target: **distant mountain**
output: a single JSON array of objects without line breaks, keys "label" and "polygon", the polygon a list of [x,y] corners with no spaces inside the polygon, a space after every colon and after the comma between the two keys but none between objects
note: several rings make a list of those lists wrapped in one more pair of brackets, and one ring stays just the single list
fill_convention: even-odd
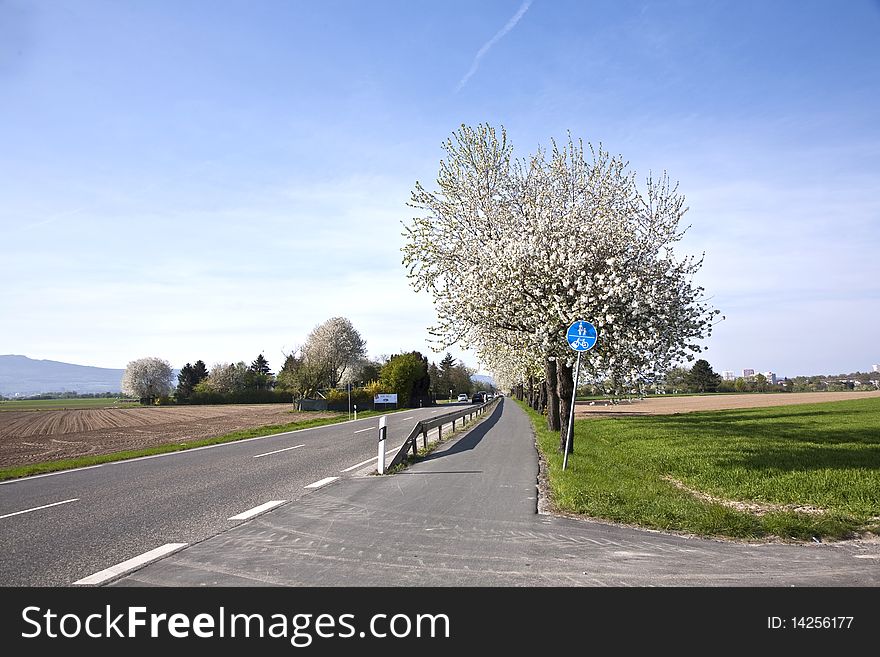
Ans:
[{"label": "distant mountain", "polygon": [[491,376],[483,375],[472,375],[471,380],[489,384],[495,386],[495,381]]},{"label": "distant mountain", "polygon": [[0,355],[0,395],[9,397],[16,395],[26,396],[36,394],[56,392],[98,393],[120,391],[124,370],[79,365],[47,360],[36,360],[20,355]]}]

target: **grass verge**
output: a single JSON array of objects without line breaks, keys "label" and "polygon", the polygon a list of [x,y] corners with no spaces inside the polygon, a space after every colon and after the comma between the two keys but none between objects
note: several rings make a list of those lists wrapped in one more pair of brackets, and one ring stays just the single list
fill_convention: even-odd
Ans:
[{"label": "grass verge", "polygon": [[[69,459],[9,467],[0,469],[0,481],[53,472],[167,453],[183,451],[194,448],[220,444],[298,430],[339,423],[349,420],[348,414],[343,412],[337,417],[312,419],[282,424],[270,425],[237,431],[214,437],[185,442],[159,445],[153,447],[99,455],[86,456]],[[358,411],[358,419],[382,415],[412,409],[400,409],[393,411]]]},{"label": "grass verge", "polygon": [[880,398],[859,400],[657,416],[579,420],[575,422],[574,449],[563,472],[558,433],[547,430],[545,418],[521,402],[534,424],[539,446],[545,458],[553,507],[560,511],[646,527],[709,536],[753,540],[777,537],[788,540],[845,539],[867,533],[880,534]]}]

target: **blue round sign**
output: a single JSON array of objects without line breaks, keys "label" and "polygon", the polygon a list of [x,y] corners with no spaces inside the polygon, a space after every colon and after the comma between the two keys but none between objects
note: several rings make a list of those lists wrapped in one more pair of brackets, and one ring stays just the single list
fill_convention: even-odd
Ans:
[{"label": "blue round sign", "polygon": [[568,329],[566,339],[571,349],[581,352],[590,350],[595,344],[598,336],[596,328],[590,322],[579,320],[571,325]]}]

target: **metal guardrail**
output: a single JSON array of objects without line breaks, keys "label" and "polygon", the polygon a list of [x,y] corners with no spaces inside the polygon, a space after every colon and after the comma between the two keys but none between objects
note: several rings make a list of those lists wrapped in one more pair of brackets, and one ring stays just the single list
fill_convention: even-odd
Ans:
[{"label": "metal guardrail", "polygon": [[427,438],[428,432],[436,428],[438,432],[438,441],[442,439],[442,427],[451,423],[454,432],[456,421],[460,419],[465,423],[465,416],[469,419],[476,415],[481,415],[495,406],[503,397],[497,396],[491,400],[475,406],[471,406],[460,410],[444,414],[430,419],[417,422],[397,453],[388,465],[389,469],[404,462],[411,448],[414,457],[417,453],[417,439],[421,434],[423,441],[423,447],[427,447]]}]

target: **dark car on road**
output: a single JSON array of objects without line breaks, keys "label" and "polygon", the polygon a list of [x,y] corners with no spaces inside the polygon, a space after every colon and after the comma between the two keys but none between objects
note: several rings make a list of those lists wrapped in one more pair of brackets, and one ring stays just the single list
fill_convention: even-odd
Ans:
[{"label": "dark car on road", "polygon": [[471,399],[472,403],[484,403],[486,400],[486,392],[478,392],[473,395]]}]

